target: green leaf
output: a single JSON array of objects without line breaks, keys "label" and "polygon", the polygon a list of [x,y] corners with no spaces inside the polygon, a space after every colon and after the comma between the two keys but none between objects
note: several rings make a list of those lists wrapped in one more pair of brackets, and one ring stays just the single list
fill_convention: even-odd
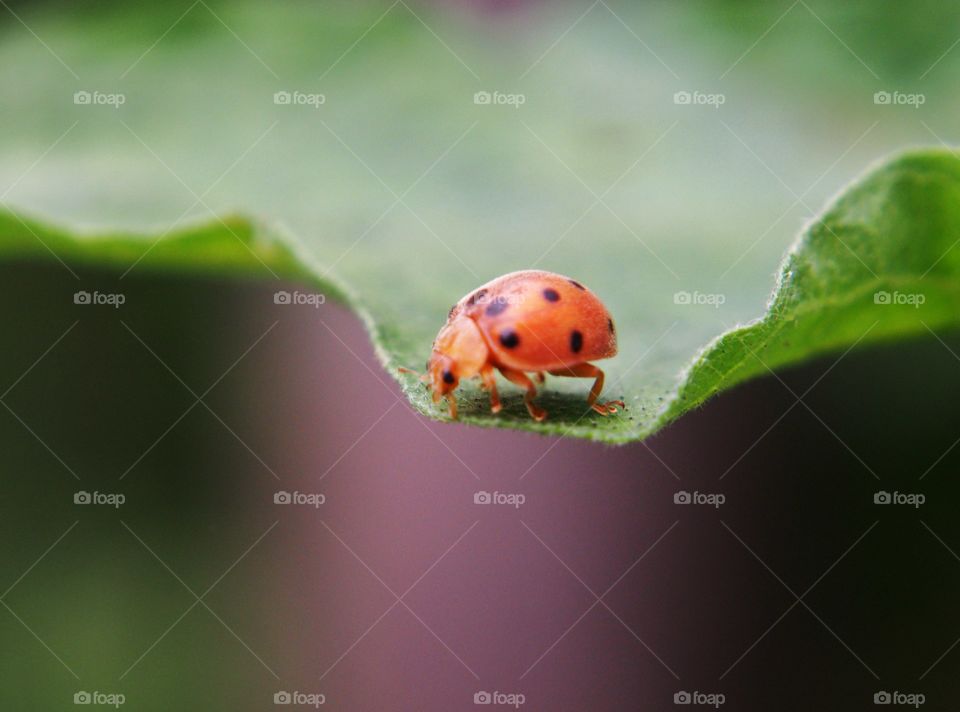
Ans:
[{"label": "green leaf", "polygon": [[755,323],[729,331],[712,343],[697,359],[685,375],[679,393],[655,425],[674,419],[713,395],[744,380],[822,353],[849,349],[858,344],[928,335],[940,327],[955,328],[960,324],[960,250],[955,249],[960,243],[960,158],[944,150],[908,153],[876,169],[847,189],[824,213],[804,231],[784,260],[765,316]]},{"label": "green leaf", "polygon": [[[610,376],[623,390],[607,390],[607,396],[624,396],[629,411],[607,419],[584,408],[585,387],[554,389],[557,379],[551,379],[539,402],[551,413],[548,421],[536,424],[528,417],[518,393],[506,394],[504,411],[495,416],[488,413],[486,395],[474,384],[465,385],[459,398],[462,421],[472,424],[516,428],[620,443],[643,438],[712,396],[742,381],[823,353],[844,351],[855,345],[909,337],[960,325],[960,250],[953,249],[960,241],[960,159],[944,151],[908,153],[874,170],[846,190],[802,235],[785,259],[765,316],[754,323],[725,332],[697,355],[682,352],[667,337],[652,341],[648,333],[642,337],[649,345],[643,353],[633,349],[610,369]],[[461,294],[439,295],[431,300],[393,285],[374,301],[352,296],[305,259],[302,247],[290,237],[274,234],[266,226],[237,218],[226,219],[164,237],[122,234],[79,237],[4,213],[0,217],[3,256],[58,256],[69,264],[128,265],[139,259],[144,269],[205,271],[236,275],[256,275],[265,263],[275,272],[349,305],[364,317],[384,367],[398,378],[411,402],[425,414],[444,419],[445,409],[434,407],[416,378],[396,375],[396,366],[419,364],[428,353],[433,334],[423,319],[404,320],[403,314],[439,314]],[[620,333],[635,334],[644,327],[643,303],[618,313]],[[629,303],[629,285],[606,282],[598,286],[617,304]],[[376,295],[378,284],[358,284],[356,293]],[[695,312],[710,305],[679,304]],[[143,257],[145,244],[155,246]],[[642,359],[643,369],[631,367]]]}]

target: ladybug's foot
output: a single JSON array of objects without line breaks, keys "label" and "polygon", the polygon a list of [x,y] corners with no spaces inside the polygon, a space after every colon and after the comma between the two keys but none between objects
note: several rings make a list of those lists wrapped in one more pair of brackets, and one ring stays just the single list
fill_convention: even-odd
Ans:
[{"label": "ladybug's foot", "polygon": [[608,401],[604,403],[595,403],[591,404],[591,408],[600,415],[607,416],[618,412],[618,406],[621,409],[625,409],[625,403],[620,400],[615,400],[611,401]]},{"label": "ladybug's foot", "polygon": [[528,412],[535,421],[541,422],[547,418],[547,412],[528,399],[525,402]]}]

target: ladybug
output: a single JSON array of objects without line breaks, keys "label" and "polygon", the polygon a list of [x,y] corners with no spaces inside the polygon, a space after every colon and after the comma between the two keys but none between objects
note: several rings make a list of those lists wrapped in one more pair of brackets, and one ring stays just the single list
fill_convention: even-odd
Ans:
[{"label": "ladybug", "polygon": [[[533,402],[537,391],[529,371],[541,385],[545,380],[544,374],[595,379],[586,403],[597,413],[607,416],[626,406],[622,401],[597,402],[604,383],[604,372],[588,361],[613,357],[617,352],[616,330],[610,314],[598,297],[579,282],[561,275],[545,271],[526,270],[507,274],[491,281],[468,294],[450,309],[447,320],[435,339],[422,381],[431,389],[434,403],[446,396],[451,418],[456,419],[457,409],[453,394],[461,379],[480,376],[483,388],[490,392],[491,411],[496,414],[501,408],[494,373],[497,369],[505,378],[524,389],[526,409],[536,421],[543,421],[548,413]],[[417,373],[408,369],[399,369],[403,372]]]}]

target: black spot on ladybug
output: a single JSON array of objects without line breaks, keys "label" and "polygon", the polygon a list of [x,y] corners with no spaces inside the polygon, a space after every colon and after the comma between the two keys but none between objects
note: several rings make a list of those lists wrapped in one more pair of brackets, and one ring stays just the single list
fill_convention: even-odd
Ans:
[{"label": "black spot on ladybug", "polygon": [[610,333],[615,333],[615,327],[611,317],[608,320],[608,326]]},{"label": "black spot on ladybug", "polygon": [[570,335],[570,348],[573,353],[578,353],[581,351],[583,344],[583,336],[581,332],[577,330],[573,330]]},{"label": "black spot on ladybug", "polygon": [[560,296],[558,292],[551,288],[545,288],[542,293],[544,298],[548,301],[552,302],[556,302],[560,300]]},{"label": "black spot on ladybug", "polygon": [[504,312],[508,307],[507,301],[502,299],[497,299],[486,307],[485,312],[486,316],[496,316]]},{"label": "black spot on ladybug", "polygon": [[520,341],[519,337],[513,329],[508,329],[500,333],[499,338],[502,345],[507,348],[514,348],[519,345]]},{"label": "black spot on ladybug", "polygon": [[569,280],[568,280],[572,285],[581,290],[585,291],[585,287],[577,281],[571,279]]},{"label": "black spot on ladybug", "polygon": [[487,289],[481,289],[474,293],[469,296],[467,300],[467,305],[472,306],[485,297],[487,293]]},{"label": "black spot on ladybug", "polygon": [[443,381],[447,384],[453,384],[455,380],[453,373],[449,370],[444,370],[442,374]]}]

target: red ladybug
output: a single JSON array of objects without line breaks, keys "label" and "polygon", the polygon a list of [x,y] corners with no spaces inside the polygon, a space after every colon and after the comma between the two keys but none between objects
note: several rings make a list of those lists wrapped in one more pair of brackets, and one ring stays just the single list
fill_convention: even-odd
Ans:
[{"label": "red ladybug", "polygon": [[595,379],[586,402],[593,410],[604,416],[617,412],[617,406],[624,407],[623,401],[596,402],[604,384],[604,372],[588,361],[613,357],[617,352],[616,332],[611,316],[597,296],[577,281],[561,275],[544,271],[528,270],[507,274],[491,281],[466,296],[450,309],[447,321],[435,339],[426,373],[420,378],[431,388],[434,402],[447,397],[451,419],[458,417],[453,393],[461,379],[479,376],[490,394],[491,410],[495,413],[501,409],[494,373],[494,368],[510,381],[526,390],[525,403],[530,415],[537,421],[545,420],[547,413],[535,404],[536,386],[526,372],[532,372],[538,382],[544,383],[544,371],[552,375]]}]

